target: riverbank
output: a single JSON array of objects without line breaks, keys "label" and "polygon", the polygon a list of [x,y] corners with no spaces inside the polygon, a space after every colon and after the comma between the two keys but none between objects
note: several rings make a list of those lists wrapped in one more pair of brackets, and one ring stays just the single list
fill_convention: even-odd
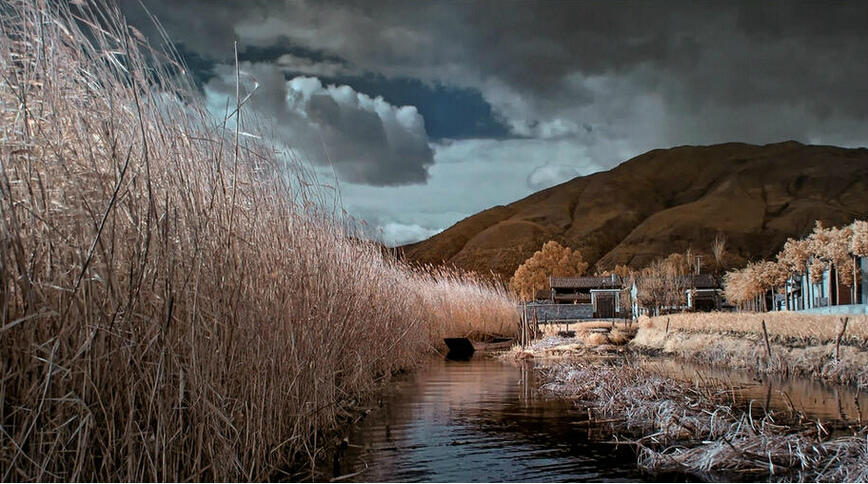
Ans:
[{"label": "riverbank", "polygon": [[855,385],[868,389],[868,316],[811,315],[789,312],[768,313],[722,313],[680,314],[651,318],[643,317],[638,320],[638,332],[629,345],[631,349],[648,354],[662,354],[696,362],[767,373],[808,375],[828,382]]},{"label": "riverbank", "polygon": [[539,369],[547,381],[542,387],[557,396],[572,400],[576,406],[587,409],[589,425],[606,425],[617,439],[638,448],[638,466],[647,472],[687,472],[702,480],[738,478],[742,479],[784,481],[868,481],[868,469],[864,464],[868,456],[868,430],[864,427],[838,427],[819,421],[805,422],[790,418],[780,412],[757,410],[751,405],[745,406],[736,401],[732,390],[711,384],[699,385],[662,376],[622,359],[611,363],[574,359],[567,361],[550,361]]},{"label": "riverbank", "polygon": [[556,359],[571,358],[586,355],[600,355],[623,352],[627,349],[625,345],[636,335],[636,326],[630,321],[621,321],[599,320],[564,324],[540,325],[540,336],[524,347],[517,345],[499,355],[500,358],[512,361],[534,359]]}]

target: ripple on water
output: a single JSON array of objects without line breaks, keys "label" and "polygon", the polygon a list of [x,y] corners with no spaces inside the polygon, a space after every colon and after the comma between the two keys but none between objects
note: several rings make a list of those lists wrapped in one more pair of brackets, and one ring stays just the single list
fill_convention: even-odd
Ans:
[{"label": "ripple on water", "polygon": [[474,359],[467,362],[433,361],[423,369],[396,382],[393,395],[385,399],[382,409],[372,414],[350,434],[352,445],[341,463],[340,473],[349,474],[368,468],[354,479],[361,481],[466,481],[568,481],[601,480],[614,481],[637,480],[643,477],[636,468],[634,451],[628,447],[600,443],[588,438],[588,429],[574,424],[586,416],[569,402],[546,397],[538,392],[533,371],[527,367],[517,367],[486,359]]}]

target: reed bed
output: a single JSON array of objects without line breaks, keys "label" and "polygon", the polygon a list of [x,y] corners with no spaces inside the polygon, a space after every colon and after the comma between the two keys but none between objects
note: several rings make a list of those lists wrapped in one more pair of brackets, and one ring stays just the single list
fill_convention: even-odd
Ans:
[{"label": "reed bed", "polygon": [[547,381],[544,388],[555,394],[575,400],[577,406],[587,407],[590,420],[634,437],[623,441],[639,447],[638,465],[649,472],[675,472],[692,474],[704,480],[742,478],[787,481],[830,481],[864,482],[868,477],[864,463],[868,456],[868,429],[858,429],[849,435],[836,435],[820,422],[787,422],[780,416],[735,403],[730,390],[711,383],[703,385],[690,384],[655,374],[630,363],[612,365],[571,361],[543,369]]},{"label": "reed bed", "polygon": [[7,3],[0,11],[0,313],[0,480],[83,480],[114,481],[265,480],[318,460],[326,431],[350,408],[396,371],[413,367],[445,331],[515,332],[516,307],[503,288],[461,273],[415,271],[353,236],[349,223],[322,209],[327,201],[303,167],[253,135],[257,121],[244,110],[244,86],[227,107],[226,119],[218,124],[204,109],[173,54],[151,48],[110,3],[27,0]]}]

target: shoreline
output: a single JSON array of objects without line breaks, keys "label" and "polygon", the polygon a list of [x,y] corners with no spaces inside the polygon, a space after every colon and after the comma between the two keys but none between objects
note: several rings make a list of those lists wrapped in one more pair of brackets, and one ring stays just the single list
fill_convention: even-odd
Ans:
[{"label": "shoreline", "polygon": [[[807,420],[782,411],[759,409],[751,404],[736,399],[733,389],[719,386],[719,382],[711,381],[699,385],[663,375],[640,366],[637,361],[588,359],[580,357],[540,360],[536,368],[544,377],[542,388],[555,396],[573,401],[574,405],[587,408],[589,426],[598,426],[611,432],[614,441],[637,447],[637,464],[641,470],[651,473],[686,473],[704,480],[722,480],[745,479],[817,481],[868,481],[868,469],[863,464],[868,458],[868,427],[832,421]],[[839,463],[832,469],[826,464],[835,458]]]},{"label": "shoreline", "polygon": [[[836,316],[807,316],[788,313],[737,313],[733,314],[711,313],[705,321],[695,322],[690,315],[678,315],[640,318],[636,336],[629,344],[630,349],[641,354],[673,356],[686,361],[723,366],[733,369],[755,371],[768,374],[794,375],[806,375],[828,383],[851,385],[864,389],[868,388],[868,351],[864,336],[868,322],[864,317],[848,317],[848,324],[842,325],[843,318]],[[811,334],[805,329],[812,324]]]}]

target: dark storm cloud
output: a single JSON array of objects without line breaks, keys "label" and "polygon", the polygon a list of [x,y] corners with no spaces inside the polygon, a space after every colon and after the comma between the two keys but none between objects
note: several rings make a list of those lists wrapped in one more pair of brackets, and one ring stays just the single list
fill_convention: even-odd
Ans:
[{"label": "dark storm cloud", "polygon": [[[617,123],[614,112],[580,112],[575,108],[608,101],[606,97],[651,94],[661,97],[673,133],[702,116],[726,135],[738,137],[732,130],[733,118],[755,118],[758,125],[744,131],[755,139],[779,134],[762,126],[778,116],[781,105],[804,114],[804,128],[788,137],[807,136],[815,131],[811,124],[832,118],[863,120],[868,112],[868,62],[865,22],[868,6],[865,2],[840,3],[690,2],[681,3],[627,2],[358,2],[204,1],[179,2],[164,0],[147,3],[187,49],[222,60],[230,56],[232,39],[260,49],[279,44],[320,53],[319,62],[327,55],[356,70],[478,89],[519,135],[544,135],[578,132],[582,124]],[[619,85],[594,85],[595,78],[621,78]],[[547,131],[556,120],[562,123],[553,133]],[[599,119],[582,119],[593,114]]]},{"label": "dark storm cloud", "polygon": [[[407,146],[385,144],[371,111],[346,113],[334,92],[320,92],[342,107],[337,113],[328,99],[312,98],[280,115],[286,142],[343,153],[341,177],[365,183],[396,185],[427,180],[427,185],[381,189],[350,187],[359,197],[348,205],[384,215],[395,202],[387,196],[427,196],[413,214],[382,216],[383,225],[394,220],[406,227],[427,216],[422,207],[437,206],[444,219],[433,216],[418,232],[436,229],[472,212],[597,169],[606,168],[649,149],[685,144],[708,144],[731,141],[766,143],[792,139],[808,143],[860,146],[868,145],[868,28],[868,2],[777,2],[517,1],[442,2],[366,1],[272,1],[144,0],[186,51],[200,56],[196,66],[202,77],[213,75],[215,65],[231,65],[233,40],[238,40],[241,59],[265,65],[287,77],[303,76],[351,86],[356,95],[380,96],[393,111],[406,104],[417,107],[423,127],[431,118],[431,130],[403,129],[416,141]],[[508,169],[495,191],[477,190]],[[431,159],[420,148],[426,137],[435,154]],[[139,8],[132,0],[125,7],[129,14]],[[261,109],[268,110],[272,103],[260,100]],[[142,15],[133,13],[135,23],[143,23]],[[313,119],[320,131],[310,130]],[[271,97],[278,107],[280,94]]]}]

